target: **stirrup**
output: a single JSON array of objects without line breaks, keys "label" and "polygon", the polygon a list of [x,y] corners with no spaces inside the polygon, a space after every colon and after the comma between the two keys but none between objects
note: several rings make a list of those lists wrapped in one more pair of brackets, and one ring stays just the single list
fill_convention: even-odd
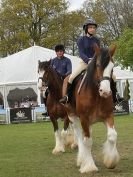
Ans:
[{"label": "stirrup", "polygon": [[68,96],[67,95],[65,96],[59,100],[59,103],[64,104],[68,103]]}]

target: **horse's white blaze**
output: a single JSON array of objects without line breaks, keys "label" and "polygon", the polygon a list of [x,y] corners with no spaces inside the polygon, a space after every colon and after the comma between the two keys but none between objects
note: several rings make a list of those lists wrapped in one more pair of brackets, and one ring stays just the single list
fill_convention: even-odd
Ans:
[{"label": "horse's white blaze", "polygon": [[42,79],[39,78],[42,78],[45,72],[43,71],[39,71],[38,82],[38,89],[40,89],[41,91],[42,85]]},{"label": "horse's white blaze", "polygon": [[[100,96],[107,97],[110,95],[111,91],[110,85],[110,81],[108,80],[104,80],[100,82],[100,89],[99,87],[100,92]],[[103,75],[103,77],[109,77],[110,79],[111,72],[113,68],[114,64],[110,61],[108,65],[104,70]]]},{"label": "horse's white blaze", "polygon": [[56,140],[55,148],[54,148],[52,153],[55,154],[59,153],[60,152],[65,152],[64,145],[61,137],[61,133],[58,129],[55,133],[55,142]]},{"label": "horse's white blaze", "polygon": [[71,116],[71,118],[69,115],[70,120],[73,120],[73,126],[74,130],[78,143],[78,151],[77,162],[77,166],[80,166],[80,172],[83,173],[84,173],[92,171],[96,171],[98,170],[93,160],[93,158],[91,152],[92,142],[92,138],[83,137],[85,138],[83,139],[82,131],[79,125],[78,119]]},{"label": "horse's white blaze", "polygon": [[103,153],[104,157],[103,161],[106,167],[109,168],[114,168],[117,164],[119,160],[119,156],[116,146],[117,136],[117,132],[116,132],[114,127],[112,128],[110,128],[107,124],[107,140],[104,145]]}]

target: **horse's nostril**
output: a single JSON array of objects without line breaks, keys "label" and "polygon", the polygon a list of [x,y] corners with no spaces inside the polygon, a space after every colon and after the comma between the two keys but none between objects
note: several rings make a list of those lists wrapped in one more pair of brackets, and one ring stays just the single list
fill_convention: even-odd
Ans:
[{"label": "horse's nostril", "polygon": [[102,92],[102,89],[99,89],[99,92]]}]

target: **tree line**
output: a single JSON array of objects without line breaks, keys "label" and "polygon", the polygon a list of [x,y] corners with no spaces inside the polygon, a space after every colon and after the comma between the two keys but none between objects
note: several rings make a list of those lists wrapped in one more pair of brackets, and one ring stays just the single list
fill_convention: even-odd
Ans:
[{"label": "tree line", "polygon": [[97,0],[93,1],[89,0],[86,0],[80,9],[73,11],[69,11],[70,3],[66,0],[44,0],[46,1],[38,0],[1,0],[0,11],[0,56],[3,57],[12,54],[29,47],[35,44],[44,47],[48,48],[53,49],[55,45],[60,43],[65,45],[67,53],[74,55],[78,55],[77,50],[77,41],[79,36],[83,34],[82,26],[85,20],[89,17],[93,17],[98,24],[98,37],[100,38],[102,46],[108,46],[113,43],[117,44],[116,60],[124,66],[133,69],[133,5],[132,0]]}]

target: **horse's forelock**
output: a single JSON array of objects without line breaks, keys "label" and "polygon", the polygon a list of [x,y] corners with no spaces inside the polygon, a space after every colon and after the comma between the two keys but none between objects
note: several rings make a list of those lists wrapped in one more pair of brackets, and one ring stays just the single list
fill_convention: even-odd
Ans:
[{"label": "horse's forelock", "polygon": [[92,77],[93,78],[96,67],[96,56],[94,56],[94,57],[89,64],[87,68],[87,72],[85,82],[86,87],[87,86],[91,86],[93,83]]},{"label": "horse's forelock", "polygon": [[44,62],[39,62],[39,64],[38,69],[41,70],[47,70],[50,66],[50,61],[42,61]]},{"label": "horse's forelock", "polygon": [[100,64],[101,62],[101,68],[104,70],[107,66],[108,65],[111,58],[109,51],[109,49],[105,48],[101,48],[101,54],[100,61],[101,59]]},{"label": "horse's forelock", "polygon": [[110,60],[111,60],[111,56],[109,52],[109,49],[105,48],[101,48],[101,53],[99,55],[95,55],[94,57],[88,66],[87,71],[87,73],[85,81],[85,84],[88,88],[88,86],[92,86],[94,84],[93,79],[94,74],[96,69],[96,61],[99,56],[101,68],[103,71],[107,66],[108,65]]}]

